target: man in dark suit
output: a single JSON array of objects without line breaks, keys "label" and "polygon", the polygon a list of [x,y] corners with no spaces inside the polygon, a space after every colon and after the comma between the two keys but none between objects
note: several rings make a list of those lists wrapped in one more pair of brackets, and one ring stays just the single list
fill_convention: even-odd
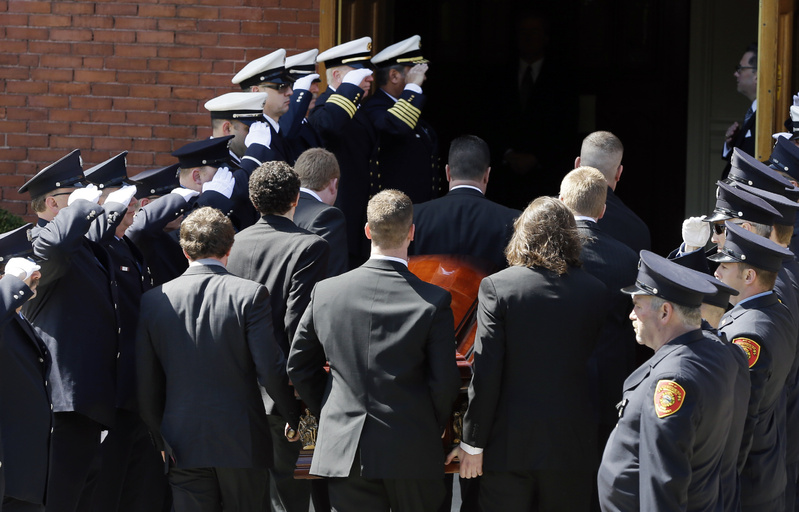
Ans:
[{"label": "man in dark suit", "polygon": [[483,279],[479,289],[473,377],[469,389],[469,406],[463,422],[463,442],[449,455],[460,457],[460,477],[471,478],[481,475],[479,502],[482,510],[587,510],[593,488],[592,477],[596,462],[596,426],[593,421],[586,367],[604,319],[608,302],[605,285],[579,267],[580,242],[572,212],[561,202],[551,197],[540,197],[531,203],[518,219],[507,252],[510,267]]},{"label": "man in dark suit", "polygon": [[324,147],[337,156],[342,172],[336,204],[343,212],[347,223],[347,238],[349,249],[349,268],[357,267],[367,259],[369,254],[369,244],[363,235],[366,206],[370,196],[376,192],[373,188],[375,176],[370,175],[370,161],[376,148],[374,132],[366,114],[359,106],[369,94],[373,78],[370,68],[371,38],[364,37],[329,49],[317,55],[317,62],[325,64],[328,87],[317,99],[308,121],[322,140]]},{"label": "man in dark suit", "polygon": [[623,154],[623,146],[620,140],[610,132],[598,131],[590,134],[584,139],[581,148],[580,155],[575,160],[575,168],[582,166],[588,166],[596,168],[605,176],[608,186],[605,215],[598,222],[599,227],[609,234],[629,247],[637,254],[642,250],[649,250],[651,246],[651,238],[649,229],[645,223],[616,195],[615,191],[622,174],[623,167],[621,163]]},{"label": "man in dark suit", "polygon": [[737,84],[737,91],[746,97],[751,104],[747,110],[742,125],[735,121],[725,132],[725,140],[721,156],[726,162],[721,178],[725,180],[730,170],[730,160],[734,148],[738,148],[751,155],[755,154],[755,135],[757,100],[757,43],[752,43],[747,48],[735,70],[734,74]]},{"label": "man in dark suit", "polygon": [[560,186],[560,199],[574,213],[578,231],[583,241],[580,257],[586,271],[604,283],[608,290],[610,303],[609,312],[589,362],[593,398],[599,422],[598,445],[602,449],[618,418],[615,406],[621,399],[622,387],[625,379],[635,368],[635,334],[628,318],[631,302],[629,296],[621,292],[621,288],[635,281],[638,257],[631,249],[603,231],[597,224],[605,212],[606,195],[608,188],[604,176],[597,169],[589,167],[579,167],[565,176]]},{"label": "man in dark suit", "polygon": [[203,207],[188,216],[181,226],[181,245],[191,265],[182,276],[144,294],[136,344],[136,355],[140,409],[143,418],[172,462],[169,475],[176,512],[220,512],[224,510],[262,511],[268,467],[272,464],[272,447],[262,394],[264,388],[289,426],[297,431],[299,411],[285,372],[285,359],[274,337],[268,291],[261,285],[234,276],[225,269],[234,237],[233,225],[220,211]]},{"label": "man in dark suit", "polygon": [[637,342],[655,350],[654,355],[628,377],[624,384],[624,397],[619,406],[619,420],[605,449],[597,480],[600,503],[604,511],[651,510],[727,510],[720,485],[722,466],[731,433],[741,427],[732,422],[744,420],[737,406],[739,398],[733,393],[739,380],[740,358],[712,332],[703,329],[700,307],[705,296],[717,293],[717,288],[698,273],[647,251],[642,251],[636,282],[623,290],[633,295],[634,307],[630,315],[635,327]]},{"label": "man in dark suit", "polygon": [[45,493],[49,461],[49,448],[53,414],[48,381],[51,362],[49,351],[30,323],[20,312],[22,305],[35,296],[40,277],[39,266],[30,259],[32,249],[29,237],[31,225],[27,225],[0,236],[0,260],[4,267],[4,274],[0,282],[0,330],[0,429],[2,436],[0,447],[0,462],[5,469],[5,491],[0,482],[0,510],[40,512],[45,511]]},{"label": "man in dark suit", "polygon": [[300,179],[301,185],[298,203],[294,212],[293,220],[296,225],[323,238],[328,242],[330,249],[326,276],[330,277],[342,274],[348,270],[346,221],[342,212],[333,205],[337,197],[340,174],[340,169],[334,154],[322,148],[312,148],[307,150],[298,158],[294,168]]},{"label": "man in dark suit", "polygon": [[[262,216],[257,223],[237,234],[227,267],[235,275],[264,285],[269,292],[275,338],[285,357],[288,356],[291,341],[310,298],[314,285],[326,276],[329,246],[323,239],[295,225],[292,219],[298,200],[300,179],[286,162],[267,162],[253,172],[250,181],[250,198]],[[267,401],[267,409],[275,454],[274,467],[270,469],[270,498],[273,503],[273,510],[307,511],[311,483],[307,480],[295,480],[293,476],[300,447],[299,443],[288,443],[283,435],[283,420],[277,415],[273,405]]]},{"label": "man in dark suit", "polygon": [[722,319],[719,330],[731,341],[746,351],[749,362],[751,386],[750,407],[755,411],[754,421],[746,423],[739,458],[743,465],[741,476],[741,496],[742,510],[746,511],[783,509],[786,485],[785,386],[796,354],[797,334],[796,325],[788,309],[780,301],[774,291],[774,285],[784,260],[792,255],[789,250],[728,220],[726,224],[726,238],[718,253],[708,258],[719,263],[715,276],[729,286],[740,292],[729,299],[733,307]]},{"label": "man in dark suit", "polygon": [[392,45],[375,55],[370,61],[377,67],[375,77],[379,90],[365,103],[364,108],[375,132],[377,148],[370,161],[370,179],[373,183],[371,194],[383,188],[400,190],[407,194],[415,204],[439,197],[443,188],[443,175],[440,168],[438,150],[438,139],[435,131],[421,116],[426,97],[422,92],[429,61],[422,56],[420,36],[416,35]]},{"label": "man in dark suit", "polygon": [[123,205],[106,203],[105,209],[96,203],[102,193],[93,185],[82,187],[83,175],[79,150],[74,151],[41,171],[20,188],[20,192],[29,192],[32,198],[32,207],[39,219],[31,234],[34,254],[43,270],[36,296],[23,306],[23,311],[47,346],[53,360],[49,383],[55,411],[47,492],[48,510],[74,512],[80,503],[88,505],[92,484],[89,478],[92,464],[99,452],[101,431],[112,427],[114,419],[119,322],[114,266],[104,248],[87,238],[88,232],[110,221],[110,217],[121,214]]},{"label": "man in dark suit", "polygon": [[[372,241],[372,258],[356,270],[318,283],[295,337],[289,359],[289,374],[301,397],[320,422],[310,473],[329,478],[330,502],[335,510],[406,511],[436,511],[444,495],[441,436],[460,385],[454,350],[454,332],[449,293],[416,277],[407,268],[407,247],[414,235],[411,199],[398,191],[386,190],[370,199],[367,214],[366,236]],[[324,371],[325,360],[329,361],[330,375]]]},{"label": "man in dark suit", "polygon": [[473,256],[492,262],[498,270],[507,266],[504,252],[513,231],[513,222],[521,212],[493,202],[485,197],[490,171],[490,157],[488,145],[479,137],[468,135],[454,139],[450,146],[446,175],[449,183],[449,192],[446,196],[416,205],[414,209],[415,238],[410,247],[410,254],[453,254]]}]

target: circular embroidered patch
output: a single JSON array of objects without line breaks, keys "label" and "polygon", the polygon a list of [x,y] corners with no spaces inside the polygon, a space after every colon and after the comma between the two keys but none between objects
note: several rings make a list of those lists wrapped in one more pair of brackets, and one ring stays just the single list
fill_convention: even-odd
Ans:
[{"label": "circular embroidered patch", "polygon": [[675,381],[667,380],[660,380],[657,384],[654,395],[654,406],[657,417],[662,418],[671,415],[678,411],[682,405],[686,394],[684,388]]},{"label": "circular embroidered patch", "polygon": [[752,339],[746,338],[734,338],[732,342],[742,348],[746,354],[748,360],[749,368],[753,367],[756,362],[758,361],[761,349],[760,345]]}]

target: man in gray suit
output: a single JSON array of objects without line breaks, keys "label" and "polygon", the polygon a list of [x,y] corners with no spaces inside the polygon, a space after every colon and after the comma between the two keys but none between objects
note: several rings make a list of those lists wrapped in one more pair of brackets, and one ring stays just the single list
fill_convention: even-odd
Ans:
[{"label": "man in gray suit", "polygon": [[176,512],[222,512],[222,502],[226,510],[261,512],[268,469],[272,464],[272,444],[260,384],[277,404],[277,408],[295,432],[300,412],[287,379],[283,354],[274,338],[269,293],[262,285],[232,275],[225,268],[234,238],[234,230],[230,220],[218,210],[206,206],[195,211],[181,225],[180,244],[191,265],[183,275],[143,294],[136,346],[139,397],[141,415],[171,460],[169,475]]},{"label": "man in gray suit", "polygon": [[[398,190],[384,190],[368,201],[366,235],[371,241],[371,259],[351,272],[318,283],[294,338],[289,359],[289,374],[298,392],[320,423],[310,474],[329,477],[330,502],[334,510],[405,511],[436,511],[444,497],[442,433],[461,384],[455,360],[454,324],[449,293],[416,277],[407,268],[407,248],[414,235],[411,200]],[[330,370],[329,376],[323,368],[327,359]]]}]

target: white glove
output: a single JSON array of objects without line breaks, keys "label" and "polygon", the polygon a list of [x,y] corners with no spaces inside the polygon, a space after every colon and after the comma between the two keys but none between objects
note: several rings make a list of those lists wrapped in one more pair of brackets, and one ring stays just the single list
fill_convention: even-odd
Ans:
[{"label": "white glove", "polygon": [[798,93],[794,95],[793,96],[793,106],[799,106],[799,93]]},{"label": "white glove", "polygon": [[68,199],[68,206],[72,204],[75,200],[82,199],[89,201],[93,203],[97,204],[102,194],[95,184],[90,184],[85,187],[77,189],[71,193]]},{"label": "white glove", "polygon": [[705,246],[710,236],[710,224],[704,221],[705,216],[700,217],[691,217],[685,220],[682,225],[682,235],[686,248],[701,248]]},{"label": "white glove", "polygon": [[248,134],[245,139],[245,146],[248,147],[254,143],[263,145],[269,147],[271,143],[271,132],[269,126],[264,122],[255,122],[250,126]]},{"label": "white glove", "polygon": [[199,192],[194,190],[182,187],[177,187],[170,192],[179,195],[187,202],[192,198],[199,195]]},{"label": "white glove", "polygon": [[365,68],[360,69],[354,69],[348,72],[344,77],[342,83],[346,83],[355,85],[360,86],[361,82],[367,77],[373,74],[372,70]]},{"label": "white glove", "polygon": [[40,270],[40,266],[28,258],[14,257],[9,260],[5,268],[5,274],[18,277],[24,281],[30,278],[34,272]]},{"label": "white glove", "polygon": [[293,90],[309,90],[311,85],[315,79],[319,78],[320,74],[313,73],[296,80],[293,85]]},{"label": "white glove", "polygon": [[226,197],[230,198],[234,189],[235,181],[234,177],[227,167],[221,167],[216,172],[212,180],[203,184],[202,189],[203,192],[210,191],[215,191],[220,193]]},{"label": "white glove", "polygon": [[106,202],[113,202],[121,204],[126,207],[129,205],[132,199],[135,195],[137,191],[137,187],[134,185],[126,185],[121,188],[109,194],[106,199]]}]

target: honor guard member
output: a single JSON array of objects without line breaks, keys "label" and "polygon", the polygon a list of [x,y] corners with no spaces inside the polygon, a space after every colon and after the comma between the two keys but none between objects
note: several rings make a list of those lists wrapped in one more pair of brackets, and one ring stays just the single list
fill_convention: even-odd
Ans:
[{"label": "honor guard member", "polygon": [[212,99],[204,104],[204,108],[211,113],[212,138],[216,138],[233,135],[228,147],[232,158],[237,165],[241,166],[241,159],[245,154],[247,147],[244,141],[249,133],[249,129],[252,124],[259,121],[264,122],[263,112],[268,93],[264,92],[255,93],[241,92],[227,93]]},{"label": "honor guard member", "polygon": [[317,55],[317,63],[325,63],[326,71],[327,90],[319,96],[308,120],[322,140],[325,148],[334,153],[340,165],[341,177],[336,204],[344,213],[347,224],[347,237],[349,248],[349,268],[355,268],[365,261],[369,254],[369,243],[362,233],[366,220],[366,207],[375,183],[370,177],[370,159],[376,143],[375,134],[366,114],[359,107],[363,99],[369,95],[373,79],[370,60],[372,45],[370,37],[364,37],[329,49]]},{"label": "honor guard member", "polygon": [[188,216],[181,226],[181,244],[191,262],[189,269],[181,276],[143,295],[136,347],[139,394],[142,416],[171,460],[169,475],[175,512],[216,512],[224,510],[261,511],[265,502],[267,470],[272,464],[272,447],[262,394],[272,397],[285,420],[296,433],[298,428],[299,406],[288,383],[283,355],[275,341],[271,323],[269,292],[259,284],[232,275],[224,268],[235,236],[229,219],[213,208],[200,208]]},{"label": "honor guard member", "polygon": [[721,465],[735,415],[736,397],[729,391],[735,388],[738,363],[732,350],[725,349],[719,337],[702,329],[700,307],[705,295],[716,293],[716,287],[690,270],[647,251],[641,251],[636,283],[623,290],[633,296],[634,307],[630,315],[638,342],[655,350],[655,354],[625,380],[622,401],[618,404],[619,420],[606,445],[598,476],[599,501],[603,511],[656,510],[720,510],[723,502],[720,492]]},{"label": "honor guard member", "polygon": [[293,92],[288,113],[281,117],[280,123],[286,133],[284,135],[289,157],[287,161],[293,166],[297,159],[305,150],[323,146],[322,139],[307,119],[308,113],[314,108],[319,92],[320,79],[316,69],[317,48],[286,58],[286,71],[293,82]]},{"label": "honor guard member", "polygon": [[82,187],[84,177],[79,149],[74,151],[42,170],[20,188],[20,193],[28,192],[32,199],[32,208],[39,218],[32,232],[33,251],[41,266],[42,274],[36,296],[23,306],[23,311],[47,346],[54,362],[48,382],[55,410],[47,493],[47,510],[74,512],[81,497],[88,499],[92,493],[89,476],[93,461],[100,453],[100,432],[112,426],[114,418],[119,326],[115,269],[105,249],[85,236],[98,218],[106,215],[97,201],[102,193],[93,186]]},{"label": "honor guard member", "polygon": [[139,249],[125,234],[139,205],[136,199],[137,185],[126,176],[126,151],[84,172],[86,180],[96,185],[103,193],[100,203],[120,203],[128,208],[115,222],[110,223],[107,230],[98,241],[107,251],[114,265],[118,288],[120,325],[120,346],[117,364],[117,392],[114,428],[110,430],[101,447],[101,466],[92,501],[92,509],[96,511],[117,510],[148,512],[162,509],[167,489],[167,482],[163,472],[163,462],[140,415],[136,396],[135,339],[142,294],[154,286],[148,265]]},{"label": "honor guard member", "polygon": [[[262,216],[259,221],[236,235],[227,266],[228,270],[235,275],[264,285],[269,292],[275,338],[286,359],[299,322],[310,300],[311,293],[316,283],[326,277],[329,247],[326,241],[293,224],[293,217],[299,195],[300,179],[286,162],[267,162],[253,173],[250,180],[250,198]],[[270,496],[273,511],[304,512],[308,510],[311,489],[309,481],[295,480],[293,475],[301,445],[286,441],[283,429],[285,421],[278,415],[274,401],[270,397],[265,400],[275,456],[274,467],[270,469]]]},{"label": "honor guard member", "polygon": [[426,99],[421,87],[425,80],[429,61],[422,54],[420,36],[416,35],[385,48],[370,60],[376,67],[375,78],[378,88],[377,93],[363,106],[377,137],[377,145],[370,160],[370,183],[374,183],[371,195],[384,188],[398,189],[406,193],[414,203],[421,203],[443,195],[445,180],[439,161],[437,133],[421,116]]},{"label": "honor guard member", "polygon": [[[799,186],[799,149],[794,142],[783,138],[779,138],[773,149],[769,159],[766,163],[773,169],[778,172],[795,186]],[[790,248],[795,255],[799,250],[799,217],[795,222]],[[796,110],[799,118],[799,107],[791,107]],[[799,119],[797,119],[797,125],[799,125]]]},{"label": "honor guard member", "polygon": [[0,446],[0,464],[5,471],[5,487],[0,503],[0,510],[13,511],[44,511],[53,413],[48,381],[51,362],[49,351],[30,323],[20,312],[20,308],[37,293],[37,286],[41,276],[39,265],[33,262],[30,235],[31,223],[0,236],[0,266],[4,267],[3,276],[0,280],[0,374],[0,431],[2,435]]},{"label": "honor guard member", "polygon": [[331,248],[327,268],[327,277],[339,275],[347,271],[348,267],[347,252],[346,223],[343,213],[333,205],[337,196],[340,176],[340,169],[334,154],[322,148],[311,148],[303,153],[293,168],[300,178],[300,191],[298,203],[294,213],[294,224],[325,239]]},{"label": "honor guard member", "polygon": [[747,355],[751,381],[750,418],[745,427],[738,462],[743,464],[741,479],[741,496],[742,510],[746,511],[783,509],[786,480],[785,402],[783,392],[796,354],[797,330],[789,311],[779,300],[773,289],[777,273],[782,267],[783,260],[793,255],[786,249],[729,221],[726,225],[727,236],[724,245],[709,259],[720,263],[714,275],[723,282],[739,291],[739,295],[731,297],[730,302],[734,307],[722,318],[720,330],[731,341],[744,349]]},{"label": "honor guard member", "polygon": [[249,199],[248,191],[249,173],[237,166],[232,162],[227,145],[233,136],[222,137],[197,141],[185,145],[171,154],[179,160],[178,180],[181,186],[194,191],[200,195],[194,200],[194,207],[210,206],[218,209],[230,217],[236,229],[241,230],[256,222],[258,216]]},{"label": "honor guard member", "polygon": [[[285,70],[285,49],[279,49],[249,63],[234,76],[232,83],[240,86],[243,91],[258,92],[267,92],[268,96],[263,108],[264,119],[252,124],[245,142],[247,149],[241,163],[242,168],[250,174],[263,163],[269,161],[287,161],[287,154],[280,118],[288,112],[292,93],[291,80]],[[302,117],[298,117],[296,123],[301,122]]]},{"label": "honor guard member", "polygon": [[142,253],[150,268],[154,286],[158,286],[181,275],[188,267],[188,262],[183,254],[178,241],[179,228],[185,212],[190,208],[193,197],[199,195],[196,191],[181,187],[177,177],[179,163],[157,169],[147,170],[130,178],[137,184],[136,198],[139,202],[140,208],[135,214],[132,225],[125,232],[126,236],[133,241]]}]

